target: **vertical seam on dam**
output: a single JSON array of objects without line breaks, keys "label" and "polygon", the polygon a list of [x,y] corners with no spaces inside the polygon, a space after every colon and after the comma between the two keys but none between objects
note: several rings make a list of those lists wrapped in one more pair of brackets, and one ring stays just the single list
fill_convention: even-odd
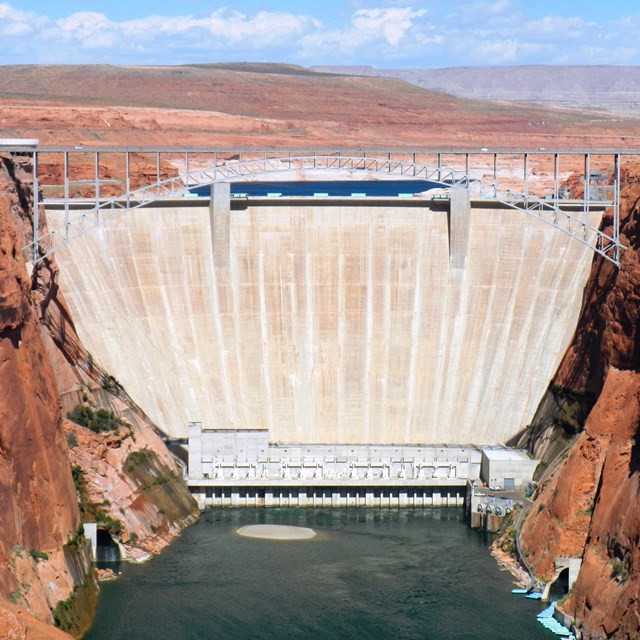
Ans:
[{"label": "vertical seam on dam", "polygon": [[[238,268],[238,257],[233,244],[230,245],[229,268],[229,278],[231,287],[231,291],[233,314],[233,327],[235,344],[239,344],[244,338],[240,323],[242,316],[242,310],[239,293],[240,292]],[[241,389],[247,389],[246,375],[244,365],[238,349],[234,349],[236,366],[238,379],[238,383]],[[239,402],[239,408],[242,412],[244,417],[244,424],[248,424],[250,420],[249,408],[246,402]]]},{"label": "vertical seam on dam", "polygon": [[372,226],[371,221],[368,226],[367,241],[366,268],[367,276],[366,310],[365,351],[363,383],[364,389],[364,437],[367,442],[371,441],[371,380],[373,337],[373,296],[374,292],[373,277],[373,247]]},{"label": "vertical seam on dam", "polygon": [[267,323],[267,309],[265,293],[264,253],[261,248],[258,254],[258,275],[260,330],[261,339],[262,369],[267,406],[268,426],[271,430],[274,426],[274,420],[272,390],[271,385],[271,373],[269,351],[269,335]]},{"label": "vertical seam on dam", "polygon": [[306,376],[305,385],[306,396],[305,411],[305,423],[297,425],[298,430],[304,426],[311,434],[312,442],[317,438],[313,413],[314,405],[316,369],[315,364],[315,346],[314,337],[315,333],[314,320],[314,303],[312,273],[313,269],[312,262],[312,256],[309,251],[308,233],[305,233],[305,321],[306,325],[304,345],[304,371]]},{"label": "vertical seam on dam", "polygon": [[410,355],[407,385],[407,410],[405,416],[405,428],[404,436],[407,442],[410,439],[413,425],[413,409],[415,398],[418,354],[420,346],[422,315],[422,257],[424,249],[423,216],[420,216],[416,236],[416,250],[414,290],[412,314]]},{"label": "vertical seam on dam", "polygon": [[213,281],[211,287],[212,303],[214,319],[215,334],[217,338],[217,356],[220,366],[220,374],[218,377],[223,389],[223,395],[225,400],[227,420],[229,425],[237,425],[237,420],[235,414],[235,401],[233,389],[231,387],[231,379],[227,362],[227,350],[223,347],[225,346],[224,331],[222,326],[218,290],[217,276],[214,267],[212,271],[212,277]]},{"label": "vertical seam on dam", "polygon": [[291,343],[293,352],[293,357],[296,362],[297,370],[293,372],[289,373],[289,384],[292,391],[293,417],[297,424],[301,419],[299,404],[300,400],[300,381],[297,372],[300,368],[300,364],[301,352],[299,330],[297,321],[298,299],[298,294],[296,272],[296,261],[294,253],[289,253],[291,273],[290,295],[291,303],[291,327],[292,339]]},{"label": "vertical seam on dam", "polygon": [[389,371],[389,365],[391,346],[391,287],[390,283],[391,265],[391,256],[387,254],[385,262],[384,319],[384,341],[383,364],[383,384],[382,388],[381,415],[380,431],[377,435],[380,440],[386,432],[386,424],[388,412],[388,393]]},{"label": "vertical seam on dam", "polygon": [[343,251],[342,242],[339,242],[338,270],[338,317],[337,321],[338,339],[338,364],[339,368],[338,373],[338,426],[337,430],[338,438],[342,440],[344,436],[345,406],[345,396],[344,392],[345,380],[344,372],[345,370],[345,354],[346,350],[345,333],[345,288],[344,284],[345,272],[345,260]]}]

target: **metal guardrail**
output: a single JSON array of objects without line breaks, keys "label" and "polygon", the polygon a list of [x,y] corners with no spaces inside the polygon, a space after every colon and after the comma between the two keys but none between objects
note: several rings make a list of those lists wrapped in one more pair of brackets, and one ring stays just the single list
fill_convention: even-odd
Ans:
[{"label": "metal guardrail", "polygon": [[[184,197],[193,187],[245,179],[252,176],[290,171],[332,170],[420,179],[431,182],[445,188],[465,187],[488,202],[495,202],[522,212],[546,223],[577,240],[618,267],[624,247],[619,241],[619,208],[618,183],[614,182],[613,199],[609,201],[589,201],[589,189],[585,185],[585,199],[578,204],[582,210],[582,219],[567,211],[566,201],[559,198],[556,177],[554,192],[543,197],[535,196],[528,192],[526,177],[523,192],[500,186],[494,171],[494,180],[473,178],[467,171],[440,164],[435,166],[412,161],[333,154],[325,155],[309,154],[300,156],[265,157],[256,159],[219,162],[214,166],[161,180],[132,191],[129,187],[128,173],[126,193],[122,197],[110,198],[100,197],[98,183],[95,190],[95,198],[81,199],[68,197],[68,185],[65,181],[65,197],[54,201],[65,206],[65,222],[60,226],[40,235],[34,227],[34,241],[24,249],[33,256],[34,265],[53,254],[56,250],[106,222],[154,202]],[[609,205],[613,210],[613,231],[611,235],[588,223],[588,214],[593,206],[603,207]],[[75,203],[82,208],[72,210],[69,206]]]},{"label": "metal guardrail", "polygon": [[531,507],[523,506],[513,523],[513,527],[515,532],[515,543],[517,555],[519,560],[529,575],[531,584],[529,585],[535,590],[540,590],[540,583],[527,561],[525,555],[522,550],[520,542],[520,532],[525,519]]}]

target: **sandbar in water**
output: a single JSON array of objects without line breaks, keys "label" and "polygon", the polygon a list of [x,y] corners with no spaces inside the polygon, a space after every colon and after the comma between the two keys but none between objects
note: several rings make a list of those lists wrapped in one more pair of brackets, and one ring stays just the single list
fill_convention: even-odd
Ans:
[{"label": "sandbar in water", "polygon": [[236,533],[241,536],[254,538],[276,540],[307,540],[315,537],[316,533],[312,528],[284,525],[262,524],[258,525],[250,525],[242,527],[236,530]]}]

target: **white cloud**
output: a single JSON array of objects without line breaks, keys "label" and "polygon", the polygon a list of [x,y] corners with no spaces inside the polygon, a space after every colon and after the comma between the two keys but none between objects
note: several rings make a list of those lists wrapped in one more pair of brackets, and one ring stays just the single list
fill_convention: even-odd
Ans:
[{"label": "white cloud", "polygon": [[522,21],[522,15],[517,6],[510,0],[498,0],[491,2],[484,0],[480,0],[475,2],[462,4],[454,7],[448,6],[448,11],[443,14],[446,18],[447,23],[453,30],[467,27],[474,28],[481,26],[488,29],[503,29],[509,25],[519,25]]},{"label": "white cloud", "polygon": [[0,3],[0,34],[6,37],[21,37],[46,24],[47,18],[39,16],[33,12],[16,9],[7,3]]},{"label": "white cloud", "polygon": [[413,11],[411,7],[404,8],[366,9],[357,11],[352,18],[353,30],[369,41],[382,35],[391,46],[396,46],[405,34],[407,30],[411,28],[415,19],[426,15],[426,10]]},{"label": "white cloud", "polygon": [[314,59],[327,53],[334,56],[343,53],[351,54],[365,46],[380,40],[388,54],[390,49],[396,48],[414,25],[416,20],[426,15],[427,11],[422,9],[414,11],[412,7],[392,7],[389,8],[358,9],[352,16],[350,25],[346,29],[320,31],[304,36],[300,41],[303,54],[310,59]]},{"label": "white cloud", "polygon": [[21,21],[29,18],[27,13],[14,8],[10,5],[6,3],[0,3],[0,20],[15,21]]},{"label": "white cloud", "polygon": [[482,41],[475,44],[472,48],[474,54],[474,58],[478,60],[488,60],[492,64],[507,64],[512,63],[517,60],[521,51],[522,44],[516,40],[512,39],[508,40],[504,40]]},{"label": "white cloud", "polygon": [[203,17],[184,16],[168,17],[156,16],[124,22],[120,26],[121,32],[129,38],[138,39],[147,39],[162,36],[187,35],[195,37],[197,43],[207,36],[215,38],[220,43],[246,43],[253,48],[293,41],[307,32],[318,27],[320,23],[311,17],[277,12],[261,11],[251,17],[238,11],[223,8]]},{"label": "white cloud", "polygon": [[515,10],[512,0],[496,0],[492,2],[483,0],[479,0],[479,1],[460,6],[459,12],[467,14],[471,14],[475,17],[492,16],[508,14],[512,14]]},{"label": "white cloud", "polygon": [[29,23],[16,21],[14,22],[10,22],[5,25],[0,25],[0,34],[2,37],[13,38],[23,37],[32,32],[33,28]]},{"label": "white cloud", "polygon": [[[264,58],[269,60],[268,49],[279,47],[295,47],[301,37],[320,28],[321,23],[313,17],[289,13],[262,11],[249,15],[231,9],[219,9],[205,16],[186,15],[166,17],[157,15],[133,20],[117,22],[98,12],[80,11],[55,21],[16,10],[4,2],[0,7],[0,33],[11,40],[14,51],[19,51],[19,38],[25,35],[28,27],[34,31],[31,54],[38,51],[44,59],[29,60],[29,62],[84,62],[91,54],[87,53],[84,60],[79,59],[78,50],[99,52],[99,58],[94,57],[89,61],[121,63],[178,63],[192,59],[206,60],[209,52],[239,51],[241,57],[244,51],[265,51]],[[183,59],[169,59],[179,52]],[[52,41],[56,43],[55,49],[50,48]]]},{"label": "white cloud", "polygon": [[542,37],[550,37],[557,38],[560,42],[562,38],[579,38],[584,36],[587,32],[597,26],[593,23],[589,24],[579,17],[563,17],[552,15],[534,21],[528,22],[524,27],[529,34],[537,34]]},{"label": "white cloud", "polygon": [[638,48],[620,47],[598,46],[594,44],[584,44],[574,49],[565,49],[558,47],[557,51],[549,59],[549,63],[556,65],[573,65],[577,64],[582,65],[587,64],[620,65],[633,64],[638,56]]},{"label": "white cloud", "polygon": [[66,41],[72,41],[87,49],[99,49],[116,47],[121,39],[117,23],[110,21],[104,14],[93,12],[77,12],[64,19],[57,20],[55,28],[50,30],[49,37],[54,38],[61,38]]},{"label": "white cloud", "polygon": [[[101,49],[115,58],[127,52],[139,55],[188,47],[201,55],[208,50],[212,52],[224,50],[230,47],[255,50],[288,44],[293,47],[297,40],[306,33],[319,28],[320,22],[311,17],[286,13],[262,11],[250,16],[230,9],[219,9],[203,17],[186,16],[154,16],[122,22],[111,21],[105,14],[94,12],[77,12],[50,25],[42,33],[48,40],[61,39],[69,44],[74,43],[84,49]],[[171,38],[181,38],[183,42],[175,42]]]},{"label": "white cloud", "polygon": [[640,27],[640,13],[636,13],[613,20],[611,24],[615,26],[618,26],[626,28],[636,28],[636,29]]}]

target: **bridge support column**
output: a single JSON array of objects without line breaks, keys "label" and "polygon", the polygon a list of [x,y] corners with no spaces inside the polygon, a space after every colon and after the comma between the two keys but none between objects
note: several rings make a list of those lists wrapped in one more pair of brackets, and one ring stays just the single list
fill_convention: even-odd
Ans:
[{"label": "bridge support column", "polygon": [[222,183],[214,183],[211,187],[210,214],[210,221],[211,237],[213,257],[215,267],[226,267],[229,265],[230,253],[230,183]]},{"label": "bridge support column", "polygon": [[448,220],[449,228],[449,242],[450,264],[452,268],[465,268],[469,239],[470,215],[470,193],[468,189],[457,187],[451,188],[450,204],[450,208]]}]

